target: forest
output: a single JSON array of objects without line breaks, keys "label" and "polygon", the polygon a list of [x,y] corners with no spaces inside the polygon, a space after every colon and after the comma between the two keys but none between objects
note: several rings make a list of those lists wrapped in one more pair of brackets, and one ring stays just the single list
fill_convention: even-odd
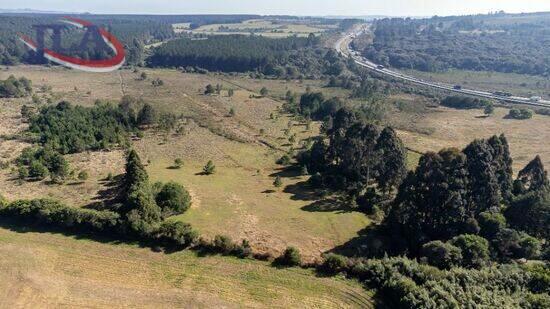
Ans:
[{"label": "forest", "polygon": [[[550,30],[550,23],[548,17],[539,19],[537,15],[533,15],[533,19],[528,19],[529,15],[520,23],[514,23],[511,15],[491,15],[422,19],[407,19],[397,18],[377,20],[374,24],[374,42],[363,51],[366,57],[378,63],[404,69],[413,69],[430,72],[444,71],[451,68],[481,71],[490,71],[547,76],[550,74],[550,42],[547,37]],[[505,18],[511,18],[511,22]]]},{"label": "forest", "polygon": [[266,75],[296,78],[300,75],[304,76],[319,76],[323,74],[333,74],[337,75],[343,70],[345,66],[333,52],[319,46],[319,39],[312,34],[308,38],[288,37],[290,38],[273,39],[260,36],[228,35],[224,36],[212,36],[205,40],[187,39],[174,40],[155,49],[152,56],[148,58],[148,65],[154,67],[195,67],[211,71],[236,72],[256,71]]}]

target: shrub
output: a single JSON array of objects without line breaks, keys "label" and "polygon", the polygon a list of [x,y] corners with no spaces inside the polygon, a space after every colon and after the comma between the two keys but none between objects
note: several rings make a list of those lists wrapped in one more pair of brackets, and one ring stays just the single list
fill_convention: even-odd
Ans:
[{"label": "shrub", "polygon": [[348,263],[347,258],[343,256],[331,253],[330,253],[326,255],[325,254],[324,260],[321,266],[320,267],[321,271],[328,274],[336,274],[345,271]]},{"label": "shrub", "polygon": [[180,168],[183,166],[183,160],[181,158],[177,158],[174,160],[174,164],[175,168],[179,169]]},{"label": "shrub", "polygon": [[87,172],[85,171],[80,171],[77,177],[78,177],[78,179],[82,181],[86,181],[87,180],[89,176]]},{"label": "shrub", "polygon": [[277,258],[275,262],[277,265],[293,267],[294,266],[299,266],[301,263],[301,255],[298,249],[294,247],[290,246],[291,247],[287,247],[281,256]]},{"label": "shrub", "polygon": [[161,209],[164,217],[183,213],[190,207],[191,203],[191,198],[188,192],[184,189],[182,185],[174,182],[170,182],[165,184],[164,184],[156,195],[155,200],[157,204]]},{"label": "shrub", "polygon": [[282,185],[282,181],[280,176],[276,176],[275,181],[274,179],[273,185],[277,188],[281,187]]},{"label": "shrub", "polygon": [[243,258],[248,258],[252,256],[253,254],[252,249],[248,241],[248,240],[243,239],[240,245],[235,246],[234,250],[234,254],[238,257]]},{"label": "shrub", "polygon": [[5,207],[0,209],[0,215],[10,217],[34,224],[43,224],[56,227],[82,231],[87,232],[95,232],[100,233],[118,231],[119,218],[119,214],[109,211],[100,211],[66,206],[56,201],[45,199],[37,200],[21,200],[10,203]]},{"label": "shrub", "polygon": [[231,254],[235,248],[235,244],[229,236],[223,235],[216,235],[212,243],[213,248],[212,248],[214,252],[217,252],[222,254],[227,255]]},{"label": "shrub", "polygon": [[441,105],[448,107],[459,109],[469,109],[484,108],[491,103],[487,101],[482,99],[462,96],[449,96],[441,101]]},{"label": "shrub", "polygon": [[209,160],[205,166],[203,168],[203,173],[207,175],[210,175],[215,173],[215,166],[211,160]]},{"label": "shrub", "polygon": [[164,221],[160,226],[158,230],[155,234],[155,238],[157,238],[160,242],[162,244],[169,247],[184,248],[189,246],[193,244],[198,237],[198,233],[192,228],[190,224],[185,223],[178,221]]},{"label": "shrub", "polygon": [[529,109],[525,108],[521,108],[517,109],[518,108],[514,108],[509,111],[508,118],[520,120],[531,119],[533,115],[533,111]]}]

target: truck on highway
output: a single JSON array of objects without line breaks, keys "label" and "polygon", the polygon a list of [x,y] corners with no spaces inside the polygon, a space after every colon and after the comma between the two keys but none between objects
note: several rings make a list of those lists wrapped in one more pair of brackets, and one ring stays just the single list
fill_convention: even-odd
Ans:
[{"label": "truck on highway", "polygon": [[460,85],[455,85],[454,84],[453,89],[457,90],[461,90],[462,88],[462,86]]},{"label": "truck on highway", "polygon": [[529,101],[534,102],[538,102],[543,99],[539,96],[533,96],[529,98]]},{"label": "truck on highway", "polygon": [[385,66],[381,65],[377,65],[377,69],[381,70],[385,69]]}]

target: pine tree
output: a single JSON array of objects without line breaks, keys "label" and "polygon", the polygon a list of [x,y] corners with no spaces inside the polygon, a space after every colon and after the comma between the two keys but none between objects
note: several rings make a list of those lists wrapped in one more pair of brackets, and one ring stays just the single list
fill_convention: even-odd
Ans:
[{"label": "pine tree", "polygon": [[207,175],[210,175],[215,173],[215,166],[211,160],[209,160],[205,166],[203,168],[203,173]]}]

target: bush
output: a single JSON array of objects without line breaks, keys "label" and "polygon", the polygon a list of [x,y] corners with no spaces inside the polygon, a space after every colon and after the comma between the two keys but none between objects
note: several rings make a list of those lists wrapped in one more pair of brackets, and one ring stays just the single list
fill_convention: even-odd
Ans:
[{"label": "bush", "polygon": [[484,108],[490,105],[490,102],[482,99],[462,96],[449,96],[441,101],[441,105],[457,109],[471,109]]},{"label": "bush", "polygon": [[183,213],[190,207],[191,203],[191,198],[188,192],[184,189],[182,185],[174,182],[170,182],[165,184],[161,187],[159,192],[155,195],[155,200],[158,206],[161,208],[163,216],[166,217]]},{"label": "bush", "polygon": [[38,200],[21,200],[10,203],[5,207],[0,209],[0,215],[24,221],[33,224],[42,224],[55,227],[81,231],[86,232],[107,233],[117,231],[120,218],[118,214],[110,211],[99,211],[66,206],[56,201],[45,199]]},{"label": "bush", "polygon": [[214,252],[217,252],[222,254],[227,255],[231,254],[235,248],[235,244],[229,236],[221,235],[216,235],[212,243],[213,248],[212,248]]},{"label": "bush", "polygon": [[298,266],[301,264],[301,255],[298,249],[294,247],[291,246],[286,248],[282,255],[276,259],[275,264],[283,266],[287,266],[291,267]]},{"label": "bush", "polygon": [[235,246],[234,250],[234,254],[238,257],[243,258],[248,258],[252,256],[253,254],[252,249],[248,241],[244,239],[243,239],[240,245]]},{"label": "bush", "polygon": [[331,253],[328,254],[324,256],[324,260],[320,267],[320,270],[327,274],[336,274],[345,271],[348,263],[347,258],[343,256]]},{"label": "bush", "polygon": [[514,108],[509,111],[508,118],[520,120],[531,119],[533,115],[533,111],[529,109],[525,108],[521,108],[517,109],[518,108]]},{"label": "bush", "polygon": [[191,245],[195,242],[198,237],[198,233],[192,228],[190,224],[185,223],[178,221],[164,221],[160,226],[158,230],[155,234],[155,238],[159,240],[161,244],[170,247],[183,248],[187,247]]},{"label": "bush", "polygon": [[86,181],[87,180],[89,176],[87,172],[85,171],[80,171],[77,177],[78,177],[78,179],[82,181]]}]

